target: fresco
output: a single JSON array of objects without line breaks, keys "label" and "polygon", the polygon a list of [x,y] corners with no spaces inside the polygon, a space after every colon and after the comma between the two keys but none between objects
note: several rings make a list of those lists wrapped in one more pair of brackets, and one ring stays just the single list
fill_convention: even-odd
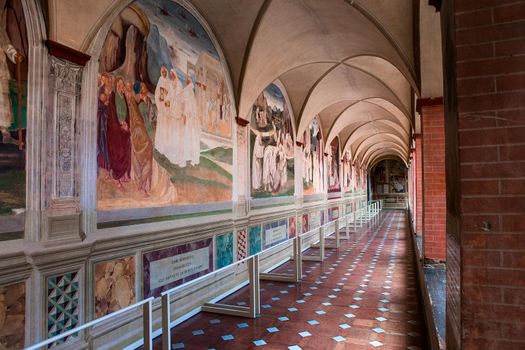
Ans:
[{"label": "fresco", "polygon": [[329,148],[327,149],[328,157],[327,155],[328,179],[328,192],[341,192],[340,175],[340,166],[339,143],[339,139],[336,137],[331,143]]},{"label": "fresco", "polygon": [[233,263],[233,231],[225,234],[216,236],[215,246],[216,262],[216,268],[219,269],[225,266],[229,265]]},{"label": "fresco", "polygon": [[359,180],[358,191],[361,193],[366,192],[367,180],[367,173],[365,168],[362,168],[358,170],[360,174],[359,176]]},{"label": "fresco", "polygon": [[323,141],[320,124],[317,117],[312,120],[312,121],[306,130],[303,135],[303,141],[304,145],[302,158],[303,160],[303,187],[304,195],[316,194],[324,192],[324,169],[323,162],[324,156]]},{"label": "fresco", "polygon": [[231,200],[232,184],[232,153],[231,128],[233,117],[233,108],[219,55],[210,38],[200,23],[186,10],[175,2],[158,0],[139,0],[128,6],[115,21],[108,34],[101,54],[98,86],[97,197],[99,210],[138,208],[227,201]]},{"label": "fresco", "polygon": [[203,240],[189,243],[145,253],[142,258],[143,268],[143,285],[145,298],[152,296],[158,297],[163,291],[167,290],[213,271],[213,240],[210,238]]},{"label": "fresco", "polygon": [[309,231],[310,230],[309,223],[309,218],[308,214],[303,214],[302,219],[302,233],[305,233]]},{"label": "fresco", "polygon": [[315,211],[317,212],[313,212],[309,213],[308,220],[309,218],[309,229],[315,229],[319,227],[323,224],[322,219],[322,211]]},{"label": "fresco", "polygon": [[25,315],[25,307],[26,291],[25,282],[0,287],[0,349],[7,350],[13,350],[22,349],[24,345]]},{"label": "fresco", "polygon": [[343,155],[341,163],[343,172],[342,186],[344,193],[348,193],[352,192],[353,188],[352,189],[353,181],[353,167],[351,161],[351,156],[349,151],[346,151]]},{"label": "fresco", "polygon": [[264,249],[271,247],[280,243],[286,240],[288,235],[288,220],[284,219],[270,223],[266,223],[263,225]]},{"label": "fresco", "polygon": [[95,281],[94,285],[95,291],[95,318],[98,318],[126,307],[136,302],[135,287],[135,258],[132,256],[96,264],[94,268],[95,271],[94,276]]},{"label": "fresco", "polygon": [[296,218],[294,217],[290,217],[289,220],[289,238],[294,238],[296,235],[297,228],[296,225]]},{"label": "fresco", "polygon": [[[17,0],[0,0],[0,8],[2,19],[0,26],[0,173],[0,222],[0,232],[23,230],[23,216],[26,204],[25,183],[26,116],[27,98],[28,56],[28,45],[25,19],[21,2]],[[5,226],[3,222],[14,218],[19,219]]]},{"label": "fresco", "polygon": [[360,193],[361,189],[361,177],[362,173],[360,169],[356,164],[353,169],[354,171],[354,191],[352,192],[359,193]]},{"label": "fresco", "polygon": [[253,226],[249,228],[249,254],[252,255],[259,253],[262,249],[261,234],[261,225],[256,225],[258,226]]},{"label": "fresco", "polygon": [[271,84],[260,94],[253,106],[250,126],[251,130],[251,186],[253,198],[261,198],[279,196],[292,196],[294,192],[294,146],[292,122],[285,98],[281,90],[275,84]]},{"label": "fresco", "polygon": [[333,207],[329,209],[328,210],[328,219],[329,221],[333,221],[335,219],[339,218],[339,207]]}]

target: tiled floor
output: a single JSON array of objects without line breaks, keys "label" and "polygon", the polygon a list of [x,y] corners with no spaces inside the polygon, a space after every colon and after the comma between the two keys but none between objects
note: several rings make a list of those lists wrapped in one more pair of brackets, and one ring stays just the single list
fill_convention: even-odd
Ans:
[{"label": "tiled floor", "polygon": [[[425,349],[425,342],[422,317],[417,297],[413,252],[409,239],[406,217],[403,211],[386,211],[381,214],[378,226],[363,230],[354,240],[343,244],[339,251],[327,250],[327,259],[322,263],[304,262],[303,268],[304,278],[301,283],[295,284],[261,281],[261,314],[256,320],[205,313],[200,313],[172,330],[172,349],[179,349],[329,349]],[[243,304],[247,299],[247,287],[227,298],[223,302]],[[277,270],[283,272],[289,270],[291,265],[286,263]],[[154,349],[161,349],[161,338],[156,338]]]}]

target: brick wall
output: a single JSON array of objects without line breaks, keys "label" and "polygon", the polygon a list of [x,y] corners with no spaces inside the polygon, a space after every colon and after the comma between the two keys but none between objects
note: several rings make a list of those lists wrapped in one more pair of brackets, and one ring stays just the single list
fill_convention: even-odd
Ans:
[{"label": "brick wall", "polygon": [[432,103],[427,106],[423,101],[421,104],[422,126],[423,178],[423,243],[424,257],[431,260],[438,261],[446,261],[446,220],[445,147],[444,112],[442,103],[435,105]]},{"label": "brick wall", "polygon": [[[460,344],[448,341],[449,349],[457,349],[460,345],[464,349],[525,349],[525,90],[525,1],[495,0],[456,0],[445,4],[443,16],[455,20],[455,29],[449,39],[449,43],[456,48],[447,59],[455,60],[456,84],[446,87],[451,91],[456,88],[456,96],[445,103],[457,103],[457,131],[460,190],[458,194],[460,210],[459,240],[461,244],[460,283],[449,273],[449,289],[453,283],[461,287],[461,315]],[[447,330],[452,328],[456,322],[449,318]],[[446,117],[455,117],[452,113]]]},{"label": "brick wall", "polygon": [[421,135],[416,135],[415,138],[415,191],[416,195],[415,199],[416,203],[416,225],[415,232],[419,235],[421,235],[423,230],[422,226],[423,218],[423,199],[422,176],[422,152]]}]

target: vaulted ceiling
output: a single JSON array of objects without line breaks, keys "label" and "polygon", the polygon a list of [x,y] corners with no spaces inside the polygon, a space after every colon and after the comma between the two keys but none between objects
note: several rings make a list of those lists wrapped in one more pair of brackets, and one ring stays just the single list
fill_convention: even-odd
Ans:
[{"label": "vaulted ceiling", "polygon": [[[367,166],[386,157],[396,157],[408,163],[411,137],[414,123],[413,101],[414,95],[419,95],[419,72],[414,48],[418,46],[414,23],[418,23],[420,0],[186,0],[207,23],[222,50],[229,68],[239,117],[249,119],[252,104],[267,85],[278,79],[285,87],[295,119],[298,141],[313,118],[318,115],[327,144],[338,136],[344,151],[349,151],[353,160]],[[50,2],[60,4],[56,0]]]},{"label": "vaulted ceiling", "polygon": [[414,3],[408,0],[192,0],[193,5],[207,20],[221,45],[230,69],[239,116],[248,119],[253,102],[264,88],[278,78],[286,89],[295,118],[298,140],[315,116],[319,116],[327,144],[338,136],[344,151],[349,150],[354,161],[368,166],[380,157],[391,156],[408,163],[413,122],[413,96],[418,93],[418,87],[414,51],[413,25],[415,16]]}]

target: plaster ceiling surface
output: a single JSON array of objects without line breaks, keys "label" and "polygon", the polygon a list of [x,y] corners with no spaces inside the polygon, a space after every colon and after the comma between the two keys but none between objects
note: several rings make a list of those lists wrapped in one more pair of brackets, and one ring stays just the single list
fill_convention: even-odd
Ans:
[{"label": "plaster ceiling surface", "polygon": [[[239,117],[249,119],[252,104],[267,85],[278,79],[286,89],[295,120],[298,140],[315,115],[319,117],[327,143],[337,136],[344,142],[351,141],[347,149],[369,155],[368,150],[385,149],[387,153],[407,161],[412,123],[412,95],[419,92],[415,73],[413,45],[413,2],[406,0],[267,0],[263,1],[223,0],[194,0],[195,5],[209,23],[222,47],[231,72]],[[364,126],[363,122],[370,122],[375,120],[379,121]],[[373,144],[362,138],[375,140]],[[350,136],[358,130],[355,137]]]},{"label": "plaster ceiling surface", "polygon": [[[258,96],[270,83],[279,80],[285,88],[295,120],[296,138],[300,138],[312,119],[318,114],[328,142],[337,136],[344,142],[351,141],[347,148],[359,152],[358,160],[372,161],[377,153],[381,157],[389,155],[408,161],[408,146],[413,125],[412,95],[419,94],[419,84],[415,63],[413,27],[418,20],[413,0],[178,0],[196,13],[217,43],[228,67],[239,118],[249,119],[252,106]],[[53,0],[55,13],[66,19],[65,6],[59,9],[61,2]],[[96,18],[106,18],[108,13],[97,14]],[[361,139],[367,134],[373,143]],[[357,129],[359,137],[350,137]],[[101,0],[95,0],[96,4],[105,3]],[[367,126],[362,123],[376,121]]]}]

